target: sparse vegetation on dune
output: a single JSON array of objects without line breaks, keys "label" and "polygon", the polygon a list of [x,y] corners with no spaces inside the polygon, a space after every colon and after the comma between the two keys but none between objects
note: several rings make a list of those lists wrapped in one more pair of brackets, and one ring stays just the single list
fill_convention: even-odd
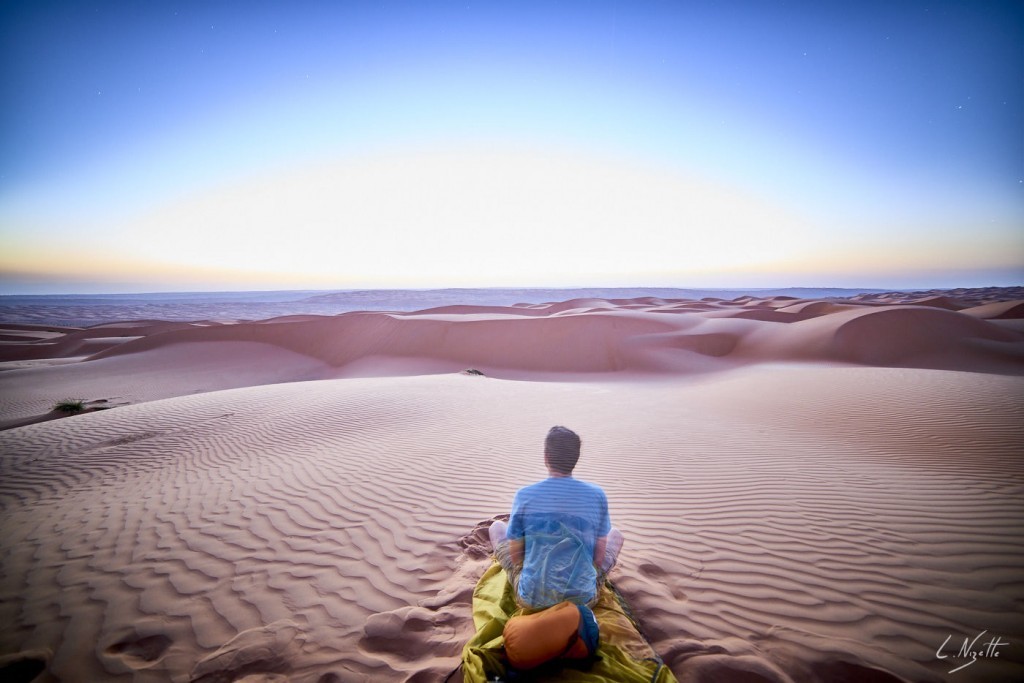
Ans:
[{"label": "sparse vegetation on dune", "polygon": [[85,408],[85,401],[82,399],[72,399],[64,399],[54,404],[53,409],[55,411],[71,414],[82,412]]}]

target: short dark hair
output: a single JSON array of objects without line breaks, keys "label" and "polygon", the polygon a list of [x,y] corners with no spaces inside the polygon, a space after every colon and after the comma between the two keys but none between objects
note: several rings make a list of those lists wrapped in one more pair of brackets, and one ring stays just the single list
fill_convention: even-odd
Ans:
[{"label": "short dark hair", "polygon": [[581,439],[574,431],[562,426],[554,426],[549,431],[545,440],[545,453],[550,467],[562,474],[571,474],[579,459],[581,446]]}]

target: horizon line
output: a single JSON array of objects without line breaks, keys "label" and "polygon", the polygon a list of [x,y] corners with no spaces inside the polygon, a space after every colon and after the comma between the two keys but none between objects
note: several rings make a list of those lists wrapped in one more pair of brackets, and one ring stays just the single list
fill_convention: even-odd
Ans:
[{"label": "horizon line", "polygon": [[614,290],[690,290],[716,292],[798,290],[831,290],[881,293],[890,292],[911,293],[919,291],[943,291],[981,289],[1003,289],[1017,287],[1024,287],[1022,283],[1011,285],[921,287],[861,287],[822,285],[812,286],[804,285],[782,286],[732,286],[728,287],[655,285],[620,285],[612,286],[590,285],[566,286],[506,286],[414,287],[375,287],[318,289],[314,288],[257,289],[188,289],[176,290],[77,292],[64,291],[41,293],[20,293],[0,292],[0,297],[36,298],[65,297],[87,298],[92,297],[163,296],[173,295],[232,294],[317,293],[409,292],[476,291],[543,291]]}]

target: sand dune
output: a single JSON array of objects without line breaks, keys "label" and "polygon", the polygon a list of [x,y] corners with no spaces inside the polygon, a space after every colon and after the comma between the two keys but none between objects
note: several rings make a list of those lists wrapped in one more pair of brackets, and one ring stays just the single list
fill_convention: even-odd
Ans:
[{"label": "sand dune", "polygon": [[[169,391],[155,378],[153,393],[133,395],[133,399],[163,398],[180,393],[313,378],[456,372],[472,366],[493,377],[528,379],[565,379],[570,375],[653,373],[688,374],[770,361],[827,362],[1024,374],[1024,303],[1017,301],[984,304],[958,311],[932,304],[884,304],[745,297],[729,302],[676,301],[650,297],[633,300],[580,299],[534,306],[452,306],[409,313],[357,312],[334,316],[291,315],[258,322],[198,323],[143,321],[109,324],[66,332],[34,331],[28,326],[13,327],[7,341],[0,341],[1,366],[21,373],[0,372],[0,388],[7,397],[0,419],[28,418],[28,405],[15,406],[24,387],[91,398],[95,391],[84,377],[95,374],[108,381],[116,374],[109,361],[116,357],[135,356],[130,372],[146,367],[152,372],[168,374],[170,385],[191,387]],[[270,346],[323,364],[318,375],[300,361],[294,376],[286,376],[292,360],[272,363],[261,357],[255,378],[244,367],[244,354],[223,352],[223,359],[237,358],[239,375],[224,371],[222,384],[210,380],[213,370],[203,370],[206,382],[184,382],[180,376],[195,374],[194,367],[169,362],[159,353],[148,363],[142,357],[181,345],[243,343]],[[85,360],[81,368],[34,366],[25,362],[69,358]]]},{"label": "sand dune", "polygon": [[[289,317],[257,323],[119,324],[55,334],[25,328],[3,343],[6,370],[0,372],[0,415],[8,423],[44,417],[53,401],[70,395],[115,401],[120,407],[0,431],[0,620],[0,671],[13,680],[66,681],[438,681],[451,671],[472,628],[469,604],[473,584],[488,562],[480,530],[487,519],[507,511],[515,489],[544,475],[539,449],[547,427],[560,422],[581,432],[585,449],[577,476],[603,485],[627,544],[613,578],[636,610],[653,645],[683,681],[1004,681],[1024,678],[1024,502],[1021,340],[1014,305],[958,309],[921,305],[753,299],[725,302],[576,300],[561,305]],[[961,644],[983,632],[1008,644],[972,663],[958,655]],[[112,343],[84,359],[71,355],[88,339]],[[776,321],[745,316],[760,311],[788,317]]]},{"label": "sand dune", "polygon": [[992,320],[1013,319],[1024,319],[1024,301],[1013,300],[1009,301],[994,302],[968,308],[961,311],[965,314],[984,319]]}]

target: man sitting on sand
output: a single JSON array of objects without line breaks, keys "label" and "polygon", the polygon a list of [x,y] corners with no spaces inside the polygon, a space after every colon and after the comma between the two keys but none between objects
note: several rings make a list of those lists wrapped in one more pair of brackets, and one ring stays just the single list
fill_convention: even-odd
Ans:
[{"label": "man sitting on sand", "polygon": [[547,434],[543,451],[550,478],[520,489],[515,496],[509,522],[494,521],[488,531],[498,560],[506,571],[522,605],[539,610],[567,600],[580,604],[594,603],[604,577],[614,565],[623,543],[622,533],[611,527],[606,495],[599,486],[573,478],[572,472],[580,456],[581,439],[574,431],[555,425]]}]

